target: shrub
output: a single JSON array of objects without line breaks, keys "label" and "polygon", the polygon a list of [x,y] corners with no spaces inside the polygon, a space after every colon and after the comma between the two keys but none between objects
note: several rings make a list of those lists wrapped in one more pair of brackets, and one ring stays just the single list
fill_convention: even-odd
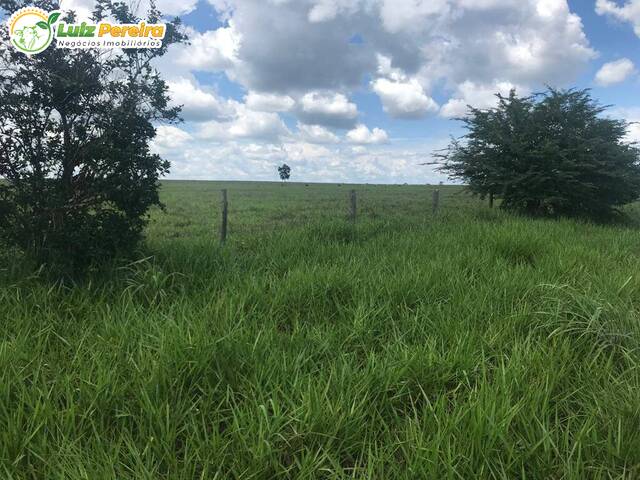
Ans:
[{"label": "shrub", "polygon": [[498,96],[498,107],[485,110],[470,108],[468,116],[462,119],[468,132],[462,139],[453,141],[448,150],[438,156],[443,163],[440,168],[454,178],[464,181],[472,192],[481,196],[494,195],[502,198],[502,208],[533,215],[585,217],[599,219],[611,216],[620,206],[635,201],[640,196],[640,178],[639,151],[634,144],[625,142],[628,124],[624,121],[602,117],[607,108],[594,101],[587,90],[549,90],[547,92],[523,98],[512,91],[508,97]]},{"label": "shrub", "polygon": [[[9,46],[7,27],[2,29],[3,40],[0,52],[0,173],[5,180],[0,186],[0,230],[8,243],[21,248],[42,263],[59,264],[82,268],[93,262],[103,260],[123,250],[131,250],[140,239],[149,207],[159,204],[158,179],[168,171],[169,164],[150,151],[149,144],[155,135],[154,122],[178,122],[179,109],[170,106],[166,85],[152,64],[171,44],[185,40],[177,19],[168,25],[162,49],[127,49],[115,51],[49,48],[37,55],[29,57]],[[138,19],[125,4],[108,0],[97,0],[94,21],[110,16],[120,23],[138,23]],[[153,24],[162,18],[153,6],[144,20]],[[49,11],[55,10],[58,2],[38,1],[37,6]],[[7,11],[25,6],[31,1],[2,4]],[[68,14],[64,21],[73,22],[73,14]]]}]

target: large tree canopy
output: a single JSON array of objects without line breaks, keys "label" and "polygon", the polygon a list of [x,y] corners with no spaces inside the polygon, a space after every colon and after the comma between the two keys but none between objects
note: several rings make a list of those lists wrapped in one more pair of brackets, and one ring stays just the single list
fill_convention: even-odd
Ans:
[{"label": "large tree canopy", "polygon": [[482,196],[491,195],[502,198],[502,207],[523,213],[550,216],[578,216],[592,218],[602,218],[611,215],[618,207],[638,199],[640,192],[640,178],[639,151],[636,146],[625,141],[628,125],[625,121],[610,119],[602,115],[607,109],[593,100],[587,90],[549,90],[543,93],[521,98],[513,90],[508,97],[498,95],[498,107],[485,110],[470,108],[468,116],[462,119],[468,132],[462,139],[453,141],[448,150],[439,155],[443,171],[466,183],[471,191]]},{"label": "large tree canopy", "polygon": [[[0,233],[6,241],[35,255],[39,261],[53,263],[73,263],[78,267],[133,247],[140,238],[148,209],[158,203],[158,178],[168,171],[168,163],[150,151],[149,143],[155,135],[155,123],[179,121],[179,108],[170,107],[166,84],[153,66],[153,61],[164,54],[172,43],[185,41],[185,36],[180,31],[178,19],[168,24],[162,48],[156,49],[94,50],[74,50],[51,47],[38,55],[28,56],[9,46],[7,27],[3,26],[0,50],[0,176],[5,179],[0,184]],[[107,0],[96,0],[94,22],[109,16],[120,23],[136,23],[140,20],[124,3]],[[48,11],[56,10],[59,2],[0,0],[0,8],[8,15],[24,6],[36,6]],[[153,6],[144,19],[147,23],[162,22],[160,13]],[[73,21],[73,15],[69,13],[65,21]]]}]

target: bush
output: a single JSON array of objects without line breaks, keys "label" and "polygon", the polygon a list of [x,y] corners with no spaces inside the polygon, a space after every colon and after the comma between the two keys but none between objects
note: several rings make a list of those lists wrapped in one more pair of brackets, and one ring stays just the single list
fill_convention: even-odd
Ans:
[{"label": "bush", "polygon": [[[149,207],[160,204],[158,193],[159,178],[168,171],[169,164],[149,150],[149,143],[155,135],[154,122],[178,122],[179,109],[170,107],[166,85],[152,65],[152,61],[165,53],[169,45],[186,40],[179,30],[179,20],[168,23],[162,49],[126,49],[105,55],[104,51],[49,48],[37,55],[29,57],[9,46],[7,27],[2,28],[3,41],[0,50],[0,174],[6,181],[0,184],[0,230],[9,244],[21,248],[41,263],[70,266],[76,269],[86,268],[90,263],[104,260],[124,250],[131,251],[140,239]],[[109,16],[122,23],[136,23],[140,20],[124,4],[107,0],[97,0],[94,21]],[[36,6],[49,11],[55,10],[58,2],[38,1]],[[145,20],[149,23],[158,22],[162,16],[153,7]],[[27,6],[27,2],[12,2],[4,7],[13,10]],[[64,21],[73,22],[73,15],[68,15]]]},{"label": "bush", "polygon": [[454,140],[448,150],[438,156],[443,163],[441,169],[454,178],[464,181],[472,192],[481,196],[494,195],[502,198],[502,208],[532,215],[585,217],[599,219],[610,217],[621,206],[636,200],[640,194],[640,178],[639,151],[635,145],[625,142],[628,124],[624,121],[602,117],[606,109],[593,100],[587,90],[574,90],[560,91],[549,88],[547,92],[524,98],[518,97],[513,90],[508,97],[498,96],[498,107],[485,110],[471,108],[467,117],[462,119],[469,133],[460,140]]}]

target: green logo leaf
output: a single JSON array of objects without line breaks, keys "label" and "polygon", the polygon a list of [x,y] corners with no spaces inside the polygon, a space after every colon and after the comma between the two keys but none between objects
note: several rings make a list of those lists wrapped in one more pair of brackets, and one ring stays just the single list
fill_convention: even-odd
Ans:
[{"label": "green logo leaf", "polygon": [[40,21],[36,23],[37,26],[43,29],[47,30],[49,29],[49,25],[48,23],[43,21]]},{"label": "green logo leaf", "polygon": [[48,24],[51,25],[55,22],[57,21],[61,14],[60,12],[55,12],[51,14],[50,15],[48,19]]}]

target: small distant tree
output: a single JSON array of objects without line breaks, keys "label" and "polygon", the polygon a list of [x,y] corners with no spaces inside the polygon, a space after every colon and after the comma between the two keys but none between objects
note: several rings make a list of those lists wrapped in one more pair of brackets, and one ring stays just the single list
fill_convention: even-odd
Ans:
[{"label": "small distant tree", "polygon": [[278,170],[279,176],[282,181],[286,181],[290,179],[291,171],[291,169],[286,163],[279,167],[278,166]]},{"label": "small distant tree", "polygon": [[[6,26],[1,27],[0,61],[0,178],[0,235],[6,243],[23,249],[40,262],[81,269],[94,262],[106,259],[121,251],[131,251],[140,239],[149,207],[160,204],[158,192],[160,177],[168,171],[169,164],[149,149],[158,122],[178,122],[179,109],[170,105],[167,86],[154,67],[153,62],[165,53],[170,45],[185,39],[177,19],[168,24],[162,47],[157,49],[74,50],[51,47],[39,54],[29,57],[11,47]],[[106,17],[127,25],[140,20],[125,3],[111,0],[96,0],[93,19],[97,22]],[[5,0],[0,3],[0,12],[8,15],[22,7],[34,5],[48,11],[56,10],[60,2],[51,0]],[[162,15],[152,4],[144,19],[149,23],[162,22]],[[73,13],[68,13],[64,20],[74,21]]]},{"label": "small distant tree", "polygon": [[502,208],[533,215],[556,216],[577,216],[598,219],[609,216],[621,206],[640,198],[640,154],[635,145],[624,141],[629,123],[602,116],[606,109],[591,98],[588,90],[550,90],[528,97],[519,97],[514,90],[506,97],[497,94],[498,107],[485,110],[470,108],[468,116],[462,118],[468,133],[459,140],[454,140],[446,151],[438,155],[442,170],[455,179],[462,180],[472,192],[481,196],[493,195],[502,199]]}]

